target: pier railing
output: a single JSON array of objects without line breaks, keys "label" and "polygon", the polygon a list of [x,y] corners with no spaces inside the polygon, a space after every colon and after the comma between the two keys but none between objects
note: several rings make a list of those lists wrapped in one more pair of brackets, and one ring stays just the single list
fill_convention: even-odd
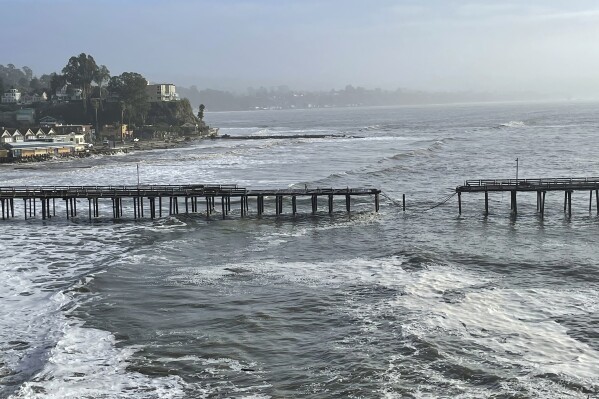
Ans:
[{"label": "pier railing", "polygon": [[464,185],[456,187],[456,192],[458,196],[459,213],[462,213],[461,193],[484,193],[485,197],[485,215],[489,214],[489,192],[510,192],[511,197],[510,202],[511,209],[513,214],[517,214],[517,192],[536,192],[537,198],[537,212],[543,217],[545,206],[545,201],[546,193],[550,191],[564,191],[564,212],[571,216],[572,193],[576,191],[589,191],[589,213],[592,209],[593,195],[593,190],[595,194],[597,210],[599,214],[599,177],[584,177],[580,178],[545,178],[523,179],[490,179],[466,180]]},{"label": "pier railing", "polygon": [[154,185],[114,186],[22,186],[0,187],[0,198],[58,197],[75,197],[79,198],[96,197],[122,197],[145,196],[153,195],[157,196],[212,195],[244,195],[248,190],[244,188],[240,188],[236,185],[195,185]]},{"label": "pier railing", "polygon": [[291,208],[294,216],[297,212],[297,198],[310,198],[312,215],[318,211],[318,199],[324,197],[328,198],[328,212],[333,213],[334,199],[340,197],[344,199],[346,211],[350,212],[351,198],[357,196],[374,196],[375,211],[379,211],[379,189],[365,188],[313,188],[295,189],[291,188],[275,189],[248,189],[234,185],[191,184],[183,185],[158,185],[138,184],[140,185],[106,186],[22,186],[0,187],[0,204],[2,220],[15,216],[15,198],[24,200],[22,208],[25,217],[36,217],[37,211],[36,203],[40,202],[42,219],[46,219],[56,215],[56,203],[63,200],[67,218],[77,216],[77,204],[87,199],[89,220],[99,217],[99,200],[110,200],[114,220],[123,217],[124,201],[128,199],[133,201],[133,219],[143,218],[145,213],[144,207],[149,207],[149,215],[152,219],[163,216],[163,200],[168,203],[168,215],[179,214],[179,199],[183,200],[185,214],[200,212],[199,201],[204,203],[207,217],[215,211],[217,200],[220,204],[223,219],[231,210],[231,199],[234,198],[239,201],[240,213],[242,217],[249,213],[249,198],[255,199],[257,215],[263,215],[265,208],[265,199],[274,200],[277,217],[283,212],[284,197],[291,199]]},{"label": "pier railing", "polygon": [[519,191],[554,190],[559,190],[570,189],[574,190],[581,189],[590,189],[599,187],[599,177],[585,177],[583,178],[543,178],[521,179],[490,179],[466,180],[463,186],[458,186],[455,191],[508,191],[515,190]]}]

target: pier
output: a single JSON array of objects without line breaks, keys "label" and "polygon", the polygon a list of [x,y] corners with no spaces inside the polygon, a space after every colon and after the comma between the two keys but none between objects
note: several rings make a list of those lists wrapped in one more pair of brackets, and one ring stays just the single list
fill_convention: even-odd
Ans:
[{"label": "pier", "polygon": [[595,196],[597,213],[599,213],[599,177],[587,177],[583,178],[550,178],[528,179],[472,180],[467,180],[465,184],[456,188],[458,199],[459,213],[462,214],[462,206],[461,197],[462,193],[484,193],[485,203],[485,215],[489,215],[489,192],[509,192],[511,209],[512,214],[516,215],[518,211],[517,198],[518,192],[536,192],[537,202],[537,211],[542,218],[544,215],[546,193],[550,191],[562,191],[564,194],[564,211],[570,218],[572,211],[572,193],[575,191],[589,192],[589,213],[592,209],[593,205],[593,192]]},{"label": "pier", "polygon": [[212,137],[213,139],[230,140],[282,140],[305,139],[317,139],[340,138],[365,138],[360,136],[353,136],[342,134],[304,134],[282,135],[235,135],[233,136],[225,134],[226,135]]},{"label": "pier", "polygon": [[[203,213],[209,218],[219,207],[224,220],[232,210],[232,199],[238,202],[241,218],[250,214],[250,202],[254,203],[255,214],[260,216],[266,213],[265,202],[274,202],[275,216],[284,214],[284,197],[291,200],[286,211],[295,216],[298,212],[298,199],[310,199],[309,211],[315,215],[319,210],[319,199],[326,199],[326,209],[330,215],[334,212],[335,199],[342,199],[346,213],[351,211],[352,197],[374,197],[374,211],[379,212],[381,189],[356,188],[276,189],[252,190],[232,185],[214,185],[192,184],[190,185],[151,185],[117,186],[54,186],[0,187],[0,202],[3,220],[15,217],[15,202],[23,201],[20,207],[25,219],[37,217],[39,213],[44,221],[57,216],[57,204],[65,203],[60,207],[68,219],[77,217],[79,211],[87,205],[87,216],[90,221],[100,217],[100,201],[110,203],[112,212],[111,219],[123,219],[123,209],[133,209],[133,219],[149,218],[154,219],[165,215],[194,214]],[[127,201],[132,207],[124,206]]]}]

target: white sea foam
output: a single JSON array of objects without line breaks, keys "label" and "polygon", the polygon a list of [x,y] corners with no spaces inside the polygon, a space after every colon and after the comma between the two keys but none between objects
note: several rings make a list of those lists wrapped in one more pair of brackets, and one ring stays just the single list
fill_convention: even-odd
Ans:
[{"label": "white sea foam", "polygon": [[500,124],[501,127],[512,128],[520,128],[526,126],[526,123],[522,121],[508,121],[510,122]]},{"label": "white sea foam", "polygon": [[[585,396],[550,380],[536,377],[540,374],[552,373],[587,387],[596,386],[599,382],[599,352],[588,345],[569,336],[566,328],[555,321],[556,317],[577,314],[584,315],[588,310],[574,304],[586,303],[593,308],[597,306],[598,296],[595,290],[514,289],[502,287],[500,278],[496,276],[484,276],[463,270],[442,266],[434,266],[406,276],[405,295],[397,297],[390,306],[410,310],[414,318],[404,323],[404,334],[412,335],[436,345],[442,356],[459,365],[465,360],[475,369],[486,369],[490,363],[505,369],[493,371],[506,378],[505,387],[506,391],[525,389],[534,394],[545,392],[558,392],[563,395]],[[468,360],[443,343],[443,335],[457,335],[464,344],[464,348],[479,348],[470,350]],[[463,290],[463,300],[447,301],[442,296],[449,290]],[[433,370],[427,370],[432,374],[437,374],[432,386],[437,386],[438,382],[448,383],[447,379]]]},{"label": "white sea foam", "polygon": [[[293,262],[283,263],[272,261],[239,263],[209,268],[178,268],[180,279],[184,274],[186,283],[204,284],[218,279],[220,285],[237,284],[237,279],[230,280],[232,267],[243,271],[246,277],[261,280],[285,280],[297,285],[316,287],[342,288],[348,284],[393,287],[401,292],[374,304],[364,304],[361,299],[348,297],[348,311],[363,323],[361,336],[367,337],[376,332],[380,325],[376,318],[386,314],[397,314],[402,326],[402,339],[408,342],[413,339],[424,341],[435,347],[443,361],[496,375],[501,379],[504,392],[516,393],[523,390],[533,395],[542,395],[546,391],[574,397],[586,397],[575,389],[541,376],[550,374],[587,388],[599,385],[599,352],[589,345],[570,336],[567,329],[555,320],[562,316],[583,315],[597,311],[599,296],[594,289],[565,290],[505,287],[501,276],[490,273],[482,274],[451,266],[430,264],[423,269],[413,271],[402,268],[405,259],[398,257],[381,259],[357,259],[333,262]],[[429,397],[431,392],[437,392],[440,385],[448,385],[461,394],[455,397],[473,398],[491,394],[490,388],[473,386],[462,379],[449,378],[426,362],[421,363],[400,354],[389,357],[389,365],[381,391],[393,392],[393,380],[402,385],[401,364],[411,363],[414,371],[427,376],[428,382],[415,397]],[[457,351],[448,337],[455,337],[463,343],[461,351]],[[355,346],[354,338],[344,344],[340,348]],[[447,298],[450,293],[457,293],[457,299]],[[367,339],[355,339],[363,345]]]},{"label": "white sea foam", "polygon": [[[21,228],[14,228],[10,237],[4,236],[4,242],[11,244],[4,249],[5,260],[0,264],[0,292],[3,300],[0,309],[0,392],[8,394],[7,384],[16,385],[17,391],[11,397],[19,398],[135,397],[181,397],[182,385],[177,378],[152,379],[126,370],[128,360],[135,348],[117,349],[113,335],[107,332],[84,327],[83,322],[70,315],[82,300],[93,297],[84,288],[95,278],[94,266],[104,257],[110,255],[121,238],[114,234],[114,227],[97,226],[91,234],[85,226],[70,225],[66,234],[64,224],[59,223],[52,229],[46,226],[43,231],[31,227],[26,235]],[[117,226],[120,233],[125,234],[133,227]]]},{"label": "white sea foam", "polygon": [[42,371],[31,380],[22,385],[19,391],[11,398],[45,398],[50,399],[87,397],[92,398],[116,397],[123,398],[184,398],[184,383],[178,376],[171,376],[152,378],[139,373],[126,370],[130,358],[137,349],[132,347],[121,349],[117,348],[114,336],[108,332],[84,327],[82,322],[71,319],[65,321],[61,338],[52,350],[49,359]]}]

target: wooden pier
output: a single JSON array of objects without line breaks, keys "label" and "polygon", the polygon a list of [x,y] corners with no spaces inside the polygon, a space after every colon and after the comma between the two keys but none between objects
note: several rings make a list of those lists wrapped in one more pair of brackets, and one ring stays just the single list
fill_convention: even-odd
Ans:
[{"label": "wooden pier", "polygon": [[[190,185],[147,185],[125,186],[68,186],[0,187],[0,201],[3,220],[15,217],[15,200],[22,200],[22,208],[25,219],[36,217],[39,212],[43,220],[56,217],[57,202],[64,202],[64,210],[67,219],[77,217],[81,201],[87,204],[87,216],[90,221],[100,217],[100,201],[111,203],[112,219],[122,219],[124,204],[128,200],[132,206],[134,220],[146,217],[153,219],[167,215],[206,213],[207,218],[214,213],[219,204],[223,220],[231,211],[231,199],[239,201],[240,214],[242,218],[250,214],[250,198],[255,203],[256,215],[265,214],[265,200],[274,199],[276,216],[282,215],[284,211],[284,198],[291,198],[291,213],[295,216],[298,212],[298,198],[310,198],[310,212],[315,215],[318,211],[319,198],[327,198],[328,213],[333,214],[335,198],[341,197],[344,201],[346,213],[351,211],[351,198],[358,196],[374,196],[374,210],[378,213],[381,190],[375,189],[352,188],[282,189],[252,190],[232,185],[214,185],[192,184]],[[164,209],[168,202],[168,209]]]},{"label": "wooden pier", "polygon": [[572,211],[572,193],[575,191],[589,191],[589,213],[592,209],[593,203],[593,191],[595,195],[597,212],[599,213],[599,177],[587,177],[585,178],[551,178],[529,179],[473,180],[467,180],[465,184],[456,188],[456,192],[458,196],[459,213],[462,213],[461,193],[484,193],[485,197],[485,215],[489,214],[489,192],[510,192],[510,197],[511,211],[514,215],[518,213],[517,198],[517,192],[535,192],[537,197],[537,211],[542,218],[544,215],[546,193],[549,191],[564,191],[564,211],[570,218]]}]

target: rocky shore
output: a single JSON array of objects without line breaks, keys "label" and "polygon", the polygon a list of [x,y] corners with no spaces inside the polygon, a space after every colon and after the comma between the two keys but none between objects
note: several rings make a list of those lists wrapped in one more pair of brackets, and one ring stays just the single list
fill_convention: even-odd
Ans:
[{"label": "rocky shore", "polygon": [[189,138],[179,138],[167,140],[146,140],[135,142],[129,142],[122,144],[118,144],[113,147],[104,146],[100,146],[90,149],[89,154],[97,154],[108,155],[118,153],[127,153],[133,151],[142,151],[162,149],[180,148],[191,144],[192,143],[209,138],[208,136],[201,136],[203,137]]}]

